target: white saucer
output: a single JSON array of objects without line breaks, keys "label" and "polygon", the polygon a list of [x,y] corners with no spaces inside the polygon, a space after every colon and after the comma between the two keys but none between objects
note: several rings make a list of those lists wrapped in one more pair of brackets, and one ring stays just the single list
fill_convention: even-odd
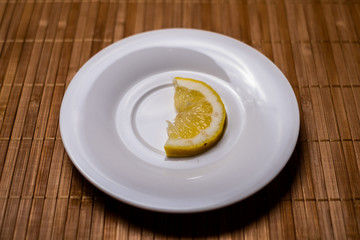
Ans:
[{"label": "white saucer", "polygon": [[[241,200],[256,192],[272,180],[286,164],[294,149],[299,131],[299,111],[294,93],[286,78],[275,65],[259,52],[239,41],[222,35],[205,31],[185,29],[167,29],[138,34],[115,43],[101,51],[89,60],[74,77],[63,98],[60,115],[60,130],[65,149],[76,167],[89,181],[106,193],[117,199],[142,208],[166,212],[194,212],[215,209]],[[227,126],[223,138],[213,149],[196,157],[177,159],[168,159],[165,155],[163,146],[167,138],[165,120],[173,120],[176,113],[174,109],[172,79],[176,76],[192,78],[206,82],[218,92],[224,102],[227,113]]]}]

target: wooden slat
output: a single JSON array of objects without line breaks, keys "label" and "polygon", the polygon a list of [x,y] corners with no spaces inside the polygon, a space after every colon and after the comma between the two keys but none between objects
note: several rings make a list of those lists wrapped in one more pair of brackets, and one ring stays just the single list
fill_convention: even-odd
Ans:
[{"label": "wooden slat", "polygon": [[355,212],[356,218],[356,222],[358,230],[359,232],[360,230],[360,200],[355,200],[354,203]]},{"label": "wooden slat", "polygon": [[344,105],[350,130],[351,132],[351,138],[354,139],[360,139],[360,128],[359,130],[360,120],[359,115],[356,108],[356,104],[355,99],[353,93],[353,89],[351,88],[345,87],[341,89],[344,102]]},{"label": "wooden slat", "polygon": [[316,72],[312,50],[312,45],[308,43],[302,43],[304,44],[300,44],[299,49],[300,47],[300,53],[303,58],[304,65],[305,69],[304,72],[306,72],[306,76],[308,84],[305,85],[310,86],[315,86],[319,85],[319,83],[317,79]]},{"label": "wooden slat", "polygon": [[346,238],[346,232],[344,220],[342,214],[341,202],[339,201],[329,201],[330,210],[330,214],[332,223],[333,230],[335,239],[341,239]]},{"label": "wooden slat", "polygon": [[310,239],[308,225],[307,227],[306,214],[304,204],[304,202],[302,201],[294,201],[292,205],[292,207],[294,215],[294,222],[296,226],[295,230],[296,236],[296,238],[301,239]]},{"label": "wooden slat", "polygon": [[337,181],[340,197],[342,199],[349,199],[352,197],[351,194],[351,189],[349,181],[348,173],[346,169],[346,164],[341,147],[341,143],[339,142],[331,142],[330,145],[332,153],[332,158],[334,163],[334,167],[336,175]]},{"label": "wooden slat", "polygon": [[28,66],[26,75],[24,80],[24,84],[31,84],[35,82],[35,77],[37,72],[39,61],[40,56],[42,51],[43,43],[41,42],[45,36],[47,26],[47,22],[45,19],[49,18],[50,10],[50,4],[44,4],[44,6],[42,6],[42,12],[37,14],[40,18],[36,24],[38,27],[36,31],[36,33],[34,37],[34,43],[31,54]]},{"label": "wooden slat", "polygon": [[[16,7],[16,3],[12,2],[14,3],[2,3],[3,11],[1,19],[0,34],[0,48],[2,51],[4,44],[5,40],[8,33],[8,30],[10,26],[10,23],[12,19]],[[18,11],[21,9],[17,9]],[[1,51],[0,51],[1,53],[3,52]]]},{"label": "wooden slat", "polygon": [[348,76],[348,71],[343,54],[343,50],[340,44],[338,43],[332,43],[331,46],[334,56],[334,60],[336,67],[340,85],[342,85],[349,86],[351,83]]},{"label": "wooden slat", "polygon": [[[280,175],[280,179],[278,182],[277,187],[286,192],[287,189],[284,187],[287,186],[281,182],[286,180],[287,179],[291,178],[290,173],[291,170],[294,175],[296,175],[292,178],[292,182],[291,187],[289,190],[289,194],[286,195],[286,198],[282,197],[282,200],[288,200],[295,199],[297,200],[304,199],[304,194],[303,189],[302,178],[301,174],[304,169],[304,161],[307,161],[306,160],[302,154],[297,154],[302,151],[303,147],[301,143],[298,143],[291,159],[290,160],[289,159],[287,172],[285,172]],[[281,198],[281,196],[282,192],[280,190],[279,194]]]},{"label": "wooden slat", "polygon": [[102,48],[105,30],[107,16],[108,14],[109,8],[108,4],[103,3],[99,3],[98,10],[96,18],[96,22],[94,28],[93,40],[92,51],[92,55],[101,50]]},{"label": "wooden slat", "polygon": [[[201,13],[202,15],[201,9],[201,5],[200,1],[195,1],[192,5],[191,10],[192,8],[192,28],[198,29],[202,28]],[[233,16],[233,14],[230,15]],[[185,18],[185,16],[182,17]]]},{"label": "wooden slat", "polygon": [[116,219],[115,217],[111,218],[112,219],[110,222],[111,227],[109,227],[109,224],[105,225],[109,228],[107,229],[104,228],[104,223],[106,218],[104,217],[105,213],[105,204],[103,199],[95,199],[93,204],[91,221],[90,238],[93,239],[101,239],[103,236],[103,234],[107,235],[108,234],[114,236],[116,236],[117,229],[115,228],[118,227],[123,226],[123,224],[117,224]]},{"label": "wooden slat", "polygon": [[[140,210],[136,209],[132,211],[130,220],[129,224],[128,235],[127,237],[130,239],[134,239],[137,240],[141,239],[141,224],[140,226],[141,221],[142,213]],[[188,226],[185,224],[189,224],[190,221],[191,223],[190,219],[186,219],[188,220],[187,223],[181,222],[181,226]],[[190,231],[188,231],[186,232],[192,234],[190,229]],[[110,209],[107,209],[107,211],[110,211]]]},{"label": "wooden slat", "polygon": [[78,229],[76,238],[79,239],[89,239],[91,231],[92,217],[92,211],[93,203],[92,199],[82,199],[81,204],[80,212],[79,214],[79,218]]},{"label": "wooden slat", "polygon": [[12,181],[9,194],[10,197],[19,197],[21,196],[22,188],[24,184],[24,180],[25,174],[28,164],[29,158],[32,142],[30,139],[22,139],[20,145],[14,169],[14,173],[11,181]]},{"label": "wooden slat", "polygon": [[[300,146],[297,148],[296,152],[299,152],[299,165],[298,163],[299,168],[298,170],[300,173],[301,184],[302,194],[301,199],[307,200],[311,200],[315,199],[315,195],[314,190],[312,172],[312,165],[311,161],[312,161],[307,154],[308,153],[308,149],[306,149],[306,143],[299,143]],[[294,195],[292,199],[296,199]]]},{"label": "wooden slat", "polygon": [[[155,235],[153,230],[155,226],[154,217],[156,216],[151,212],[144,212],[142,217],[142,221],[141,225],[142,225],[141,235],[141,239],[147,240],[151,240],[155,238]],[[201,230],[200,231],[201,233]]]},{"label": "wooden slat", "polygon": [[[71,55],[69,64],[67,77],[66,80],[66,85],[68,85],[78,69],[79,69],[79,63],[81,55],[82,45],[83,47],[83,41],[76,41],[76,39],[83,39],[84,37],[85,28],[88,10],[89,10],[89,4],[87,3],[82,3],[80,7],[78,18],[76,24],[75,35],[73,43]],[[73,23],[75,26],[75,18]]]},{"label": "wooden slat", "polygon": [[42,212],[41,219],[39,234],[39,239],[51,239],[53,221],[55,212],[56,200],[57,199],[51,198],[49,199],[45,199],[44,202],[44,207]]},{"label": "wooden slat", "polygon": [[356,35],[356,33],[354,27],[354,23],[356,23],[352,21],[349,6],[345,4],[335,4],[333,8],[334,18],[336,26],[340,39],[340,41],[346,42],[350,42],[359,41],[359,39]]},{"label": "wooden slat", "polygon": [[118,5],[117,3],[110,3],[108,7],[108,11],[106,17],[105,25],[104,28],[103,39],[104,39],[102,47],[103,48],[111,44],[114,40],[114,30],[116,26],[117,22],[116,24],[117,9]]},{"label": "wooden slat", "polygon": [[83,34],[85,34],[83,36],[85,41],[84,42],[81,50],[82,50],[80,57],[80,65],[78,66],[82,66],[92,55],[96,53],[96,51],[92,50],[92,44],[93,46],[95,28],[96,24],[96,20],[98,3],[94,2],[92,2],[89,7],[88,14],[85,20],[86,21],[84,26],[85,30]]},{"label": "wooden slat", "polygon": [[32,91],[32,87],[30,86],[23,86],[16,114],[14,121],[13,128],[11,134],[11,138],[15,138],[16,139],[20,138],[22,134],[28,108],[31,96]]},{"label": "wooden slat", "polygon": [[329,142],[320,142],[319,145],[323,171],[324,172],[324,176],[327,194],[328,199],[338,199],[339,197],[339,192],[336,180],[336,176],[334,166],[334,164],[332,160],[330,144]]},{"label": "wooden slat", "polygon": [[323,7],[323,5],[319,3],[315,3],[311,4],[310,3],[306,3],[305,5],[304,3],[305,17],[306,17],[308,22],[316,22],[316,24],[307,24],[310,38],[310,41],[328,41],[329,39],[329,34],[326,25],[325,15]]},{"label": "wooden slat", "polygon": [[[15,42],[13,41],[7,42],[6,43],[4,39],[4,43],[2,49],[0,61],[0,81],[1,85],[4,83],[5,77],[7,73],[7,69],[10,62],[13,46]],[[3,113],[4,111],[2,108],[0,113]],[[4,101],[4,106],[1,107],[5,107],[7,105],[5,105],[6,103]]]},{"label": "wooden slat", "polygon": [[37,170],[35,183],[34,196],[37,197],[44,197],[45,195],[47,185],[48,181],[51,162],[51,158],[53,154],[54,148],[54,140],[50,139],[45,139],[43,143],[42,149],[42,153],[39,161],[39,165]]},{"label": "wooden slat", "polygon": [[28,198],[24,198],[26,199],[21,199],[20,202],[17,217],[16,225],[14,230],[13,237],[15,239],[23,239],[25,238],[28,224],[27,224],[29,219],[31,206],[32,202],[32,199]]},{"label": "wooden slat", "polygon": [[2,172],[0,178],[0,198],[2,197],[3,198],[8,196],[10,189],[12,179],[14,171],[16,160],[19,151],[20,145],[20,140],[11,140],[9,143],[5,160]]},{"label": "wooden slat", "polygon": [[[218,216],[216,222],[215,220],[215,224],[219,225],[219,227],[215,229],[211,230],[213,231],[211,235],[215,238],[216,234],[218,234],[218,232],[222,232],[222,238],[219,239],[231,239],[231,232],[234,227],[236,227],[236,224],[232,224],[231,222],[231,218],[228,217],[233,213],[237,213],[235,206],[231,206],[231,207],[223,209],[222,209],[218,212]],[[194,237],[200,238],[206,236],[207,236],[207,231],[206,227],[208,227],[204,224],[197,224],[197,228],[194,227],[193,231],[194,233]],[[204,222],[206,216],[204,214],[200,214],[195,220],[195,224],[193,223],[191,224],[196,225],[196,222]],[[257,222],[254,223],[257,224]]]},{"label": "wooden slat", "polygon": [[51,231],[52,233],[52,238],[63,239],[64,239],[65,235],[64,230],[65,232],[65,225],[68,211],[69,201],[68,199],[64,198],[59,198],[56,202],[55,213],[54,217]]},{"label": "wooden slat", "polygon": [[39,139],[43,139],[45,135],[47,122],[48,121],[49,111],[51,107],[51,102],[54,89],[54,85],[45,85],[42,95],[41,101],[40,104],[35,127],[34,138]]},{"label": "wooden slat", "polygon": [[[150,2],[146,2],[145,4],[144,23],[144,30],[147,31],[154,29],[158,29],[161,28],[162,20],[161,16],[162,17],[160,4],[155,4]],[[121,19],[123,21],[119,22],[120,26],[124,23],[124,14],[123,16],[124,11],[123,10],[122,14],[118,14],[118,18],[119,20]],[[116,23],[114,27],[117,28]]]},{"label": "wooden slat", "polygon": [[350,129],[349,122],[346,115],[345,105],[342,94],[341,89],[342,88],[336,87],[332,88],[331,87],[331,91],[332,99],[334,104],[334,108],[337,120],[340,136],[341,139],[351,139],[351,134]]},{"label": "wooden slat", "polygon": [[174,9],[171,6],[170,1],[161,2],[160,0],[162,7],[162,13],[161,11],[162,19],[162,28],[168,28],[172,27],[172,16],[174,15],[173,12]]},{"label": "wooden slat", "polygon": [[318,203],[317,201],[317,206],[319,217],[320,236],[321,236],[322,239],[334,239],[334,234],[332,225],[331,220],[329,202],[327,201],[319,201]]},{"label": "wooden slat", "polygon": [[135,24],[136,15],[137,7],[136,3],[132,2],[129,2],[126,6],[126,12],[127,12],[125,20],[124,33],[125,36],[129,36],[133,34],[133,31]]},{"label": "wooden slat", "polygon": [[[104,230],[104,235],[107,234],[105,235],[113,234],[109,231],[110,230],[107,226],[112,226],[116,227],[116,237],[120,239],[123,239],[128,238],[129,232],[129,223],[126,219],[125,217],[128,216],[128,209],[124,208],[124,205],[119,205],[121,206],[114,209],[118,210],[116,211],[124,214],[124,216],[120,215],[115,215],[114,221],[113,222],[109,221],[107,223],[107,217],[105,217],[109,214],[111,215],[113,212],[109,209],[111,208],[105,208],[105,215]],[[112,206],[111,204],[107,206]],[[109,201],[106,202],[109,203]]]},{"label": "wooden slat", "polygon": [[326,43],[321,44],[322,57],[324,62],[324,66],[326,70],[327,74],[328,82],[329,85],[336,86],[340,85],[338,76],[335,62],[334,61],[334,57],[333,52],[331,46],[331,45],[332,44],[324,42]]},{"label": "wooden slat", "polygon": [[[250,3],[248,4],[249,18],[249,23],[250,21],[252,27],[250,29],[251,32],[252,44],[261,43],[266,43],[271,41],[270,34],[270,28],[268,18],[268,14],[266,6],[266,4],[262,3],[257,3],[253,2],[255,3]],[[242,25],[244,26],[240,29],[245,29],[249,27],[249,25]],[[238,15],[242,15],[241,12],[236,11]]]},{"label": "wooden slat", "polygon": [[318,139],[321,140],[329,139],[329,135],[327,127],[327,124],[324,107],[322,103],[322,99],[321,89],[316,87],[312,87],[314,88],[310,88],[310,92],[312,103],[314,116],[317,133]]},{"label": "wooden slat", "polygon": [[4,221],[4,214],[5,212],[8,199],[6,198],[0,198],[0,226],[2,226]]},{"label": "wooden slat", "polygon": [[342,141],[342,146],[344,154],[344,160],[346,164],[348,176],[352,194],[352,198],[355,199],[359,199],[360,194],[360,190],[357,184],[360,180],[360,172],[359,174],[360,168],[358,167],[355,146],[354,142],[350,141]]},{"label": "wooden slat", "polygon": [[316,128],[314,115],[313,106],[311,99],[310,91],[309,88],[301,88],[299,89],[300,97],[300,108],[302,119],[304,126],[301,130],[302,131],[301,138],[307,140],[316,140],[318,139],[317,132],[317,128]]},{"label": "wooden slat", "polygon": [[35,198],[32,202],[29,218],[27,225],[27,227],[26,238],[30,239],[34,239],[39,238],[40,230],[40,225],[41,223],[45,200],[42,198]]},{"label": "wooden slat", "polygon": [[[281,38],[277,39],[282,42],[289,42],[290,40],[289,28],[287,20],[286,9],[285,5],[283,1],[280,1],[275,4],[267,4],[273,8],[273,6],[276,10],[274,17],[276,17],[279,24],[278,25],[279,37]],[[277,41],[276,37],[271,40],[273,41]]]},{"label": "wooden slat", "polygon": [[325,65],[326,64],[325,61],[323,57],[322,46],[320,43],[314,42],[312,43],[311,43],[314,60],[315,70],[316,68],[317,81],[320,86],[326,86],[331,85],[331,84],[327,76],[327,71]]},{"label": "wooden slat", "polygon": [[70,196],[70,190],[72,173],[74,169],[74,168],[67,154],[64,154],[64,157],[61,169],[61,173],[59,183],[58,197],[62,198],[66,198]]},{"label": "wooden slat", "polygon": [[[183,10],[182,7],[182,3],[178,1],[175,1],[171,2],[172,6],[171,5],[172,11],[172,27],[178,28],[183,27],[181,19]],[[143,8],[142,10],[142,11],[138,12],[137,15],[144,15],[143,12]],[[139,25],[144,25],[142,21],[139,21]],[[142,29],[142,26],[138,26],[140,27],[136,27],[135,29]],[[144,20],[142,19],[144,18],[140,17],[141,20]],[[144,4],[140,3],[138,4],[142,5]],[[142,9],[143,7],[143,6],[141,7]]]},{"label": "wooden slat", "polygon": [[330,88],[320,88],[320,93],[323,107],[324,111],[324,115],[326,123],[328,135],[328,139],[333,140],[340,139],[340,136],[339,123],[336,117],[334,104],[332,97],[332,93]]},{"label": "wooden slat", "polygon": [[5,239],[9,237],[7,236],[12,236],[14,231],[16,220],[17,222],[17,218],[16,218],[19,207],[19,203],[20,199],[18,198],[10,198],[7,203],[6,211],[3,217],[3,223],[2,228],[0,232],[1,232],[0,238],[3,239]]},{"label": "wooden slat", "polygon": [[[49,64],[49,60],[51,55],[52,45],[53,47],[53,42],[47,41],[46,40],[43,44],[40,60],[38,64],[43,67],[39,68],[38,68],[35,80],[35,84],[42,85],[40,84],[44,84],[46,76],[47,70]],[[48,30],[49,29],[54,26],[49,26]]]},{"label": "wooden slat", "polygon": [[80,173],[76,170],[78,169],[74,169],[72,172],[72,176],[70,186],[70,197],[78,199],[80,199],[82,195],[83,183],[84,180]]},{"label": "wooden slat", "polygon": [[335,4],[330,3],[326,4],[323,4],[322,6],[324,14],[325,24],[326,22],[326,28],[328,32],[329,36],[329,40],[335,42],[339,42],[339,36],[336,27],[333,27],[337,25],[336,24],[333,11],[334,5]]},{"label": "wooden slat", "polygon": [[360,70],[358,67],[360,63],[360,49],[359,44],[347,43],[342,43],[342,48],[345,64],[344,68],[345,68],[348,75],[349,81],[352,86],[354,85],[359,86],[360,84]]},{"label": "wooden slat", "polygon": [[[267,201],[258,201],[255,203],[259,206],[258,207],[256,211],[257,219],[257,239],[269,239],[270,235],[270,231],[269,220],[267,213],[267,212],[269,208]],[[285,231],[291,228],[292,227],[288,225],[285,227]],[[283,215],[285,218],[289,216],[289,213],[288,215],[287,212]],[[283,217],[283,221],[285,221],[284,219]]]},{"label": "wooden slat", "polygon": [[[14,5],[10,3],[8,7],[9,7],[9,15],[6,15],[3,17],[7,19],[4,22],[4,24],[8,24],[8,28],[6,30],[6,39],[11,40],[15,40],[16,38],[17,29],[19,28],[20,20],[24,11],[25,3],[18,3],[14,4]],[[14,9],[16,9],[16,11],[11,11]]]},{"label": "wooden slat", "polygon": [[[272,43],[273,47],[273,50],[274,62],[281,70],[287,78],[290,84],[294,87],[299,86],[299,81],[297,78],[296,72],[296,68],[295,59],[293,62],[294,54],[290,43],[282,43],[284,44],[276,43]],[[290,61],[287,60],[290,59]]]},{"label": "wooden slat", "polygon": [[191,28],[192,26],[192,15],[193,17],[192,10],[192,3],[188,2],[184,2],[182,8],[183,9],[182,14],[182,18],[183,20],[181,25],[185,28]]},{"label": "wooden slat", "polygon": [[25,39],[26,35],[29,25],[30,21],[29,21],[32,15],[33,10],[34,6],[34,3],[29,2],[25,2],[24,9],[21,15],[21,18],[16,32],[16,36],[15,39],[17,40],[21,40]]},{"label": "wooden slat", "polygon": [[[145,3],[141,2],[140,2],[136,4],[135,20],[134,31],[131,33],[136,34],[142,32],[144,29],[144,19],[145,7]],[[179,13],[181,9],[181,7],[179,11],[179,8],[180,7],[176,8],[178,10],[177,12]],[[179,19],[178,17],[177,19]]]},{"label": "wooden slat", "polygon": [[2,20],[2,19],[4,15],[5,10],[7,5],[7,2],[1,2],[0,5],[0,25]]},{"label": "wooden slat", "polygon": [[283,226],[283,231],[282,235],[283,239],[294,239],[295,237],[295,232],[294,217],[294,213],[292,207],[292,203],[289,201],[282,201],[280,206],[281,210],[282,222],[281,222]]},{"label": "wooden slat", "polygon": [[85,198],[91,198],[96,197],[96,192],[94,187],[90,182],[86,181],[82,181],[83,185],[82,186],[82,197]]},{"label": "wooden slat", "polygon": [[40,107],[41,98],[44,88],[44,86],[33,86],[31,96],[29,101],[29,105],[27,111],[23,129],[22,133],[22,137],[27,138],[32,138],[34,134],[38,112]]},{"label": "wooden slat", "polygon": [[65,86],[63,85],[59,85],[61,86],[55,86],[52,98],[51,105],[49,112],[49,115],[46,128],[45,137],[46,138],[54,138],[58,136],[57,133],[58,129],[60,112],[61,103],[65,90]]},{"label": "wooden slat", "polygon": [[321,160],[320,150],[319,143],[317,142],[312,142],[308,143],[304,143],[304,158],[311,163],[311,176],[313,180],[312,182],[314,189],[315,199],[320,199],[322,200],[327,199],[327,193],[326,189],[324,171]]},{"label": "wooden slat", "polygon": [[[290,225],[284,225],[286,224],[292,224],[292,222],[285,222],[284,224],[283,226],[283,222],[282,217],[285,215],[282,215],[282,209],[278,207],[271,207],[269,213],[269,220],[270,238],[273,239],[280,239],[285,237],[284,235],[290,231],[284,231],[284,227],[288,226]],[[270,206],[274,206],[280,203],[275,200],[270,200]],[[248,217],[245,214],[244,218]],[[252,216],[252,215],[253,214],[249,215]],[[294,219],[294,217],[291,218]],[[292,211],[293,213],[293,208]]]},{"label": "wooden slat", "polygon": [[6,110],[2,124],[0,133],[0,137],[5,138],[9,138],[11,134],[17,110],[19,104],[22,87],[20,86],[13,86],[11,89],[7,104],[7,106]]},{"label": "wooden slat", "polygon": [[[156,214],[153,220],[154,228],[153,226],[154,235],[154,239],[163,240],[167,239],[167,216],[162,214]],[[206,218],[204,214],[204,220],[206,223]],[[148,229],[149,232],[152,229]]]},{"label": "wooden slat", "polygon": [[[351,21],[351,20],[355,23],[359,22],[360,20],[360,5],[358,4],[354,4],[349,7],[349,10],[351,14],[351,19],[348,20]],[[359,41],[360,32],[360,28],[358,24],[354,24],[354,26],[357,36],[358,36],[357,41]]]},{"label": "wooden slat", "polygon": [[[229,19],[223,19],[221,15],[222,12],[220,11],[222,10],[221,1],[214,2],[214,1],[210,4],[209,8],[211,17],[210,18],[211,29],[212,31],[221,33],[223,30],[222,20],[223,20],[227,21]],[[229,22],[228,21],[227,24],[225,25],[229,25]]]},{"label": "wooden slat", "polygon": [[64,155],[64,151],[65,151],[63,146],[61,140],[56,140],[55,143],[51,160],[51,163],[49,171],[49,175],[47,183],[46,193],[45,196],[49,198],[56,198],[58,194],[58,190],[59,186],[62,167],[63,163]]},{"label": "wooden slat", "polygon": [[286,9],[287,19],[289,26],[289,30],[290,38],[292,42],[309,42],[309,33],[307,27],[307,20],[305,15],[304,6],[303,4],[297,3],[290,3],[290,1],[285,1],[285,5]]},{"label": "wooden slat", "polygon": [[355,211],[354,206],[354,202],[351,200],[341,201],[343,217],[345,226],[346,236],[349,239],[356,239],[359,235],[359,231],[357,227]]},{"label": "wooden slat", "polygon": [[28,162],[28,166],[26,169],[23,188],[22,189],[22,194],[20,194],[24,197],[32,197],[35,186],[35,183],[37,171],[40,159],[42,149],[43,141],[41,140],[33,140],[32,144],[29,158]]},{"label": "wooden slat", "polygon": [[210,3],[205,1],[201,1],[200,12],[201,10],[201,23],[202,29],[207,30],[211,30],[211,20],[210,7]]},{"label": "wooden slat", "polygon": [[33,42],[24,42],[23,45],[23,47],[21,51],[21,56],[20,56],[18,69],[16,70],[16,74],[13,81],[14,84],[23,84],[26,72],[27,72],[28,63],[29,61],[33,46]]},{"label": "wooden slat", "polygon": [[298,43],[294,43],[292,44],[293,52],[293,59],[295,67],[296,77],[298,85],[298,86],[302,87],[309,86],[309,82],[307,74],[306,76],[305,66],[302,55],[301,54],[301,50]]},{"label": "wooden slat", "polygon": [[305,201],[305,208],[307,220],[306,220],[308,228],[310,239],[319,239],[320,237],[320,228],[319,224],[318,213],[316,203],[317,202],[309,200],[311,201]]},{"label": "wooden slat", "polygon": [[77,231],[79,220],[80,208],[81,204],[81,200],[76,198],[71,198],[70,197],[69,202],[67,209],[67,214],[64,232],[64,238],[67,239],[76,239],[77,235]]},{"label": "wooden slat", "polygon": [[[126,4],[122,2],[123,3],[119,3],[117,7],[116,12],[115,24],[113,30],[113,37],[114,41],[117,41],[123,38],[125,30],[126,8]],[[154,13],[158,13],[160,8],[155,8],[158,10]],[[160,16],[161,16],[159,13],[159,17],[155,18],[157,19],[161,19]],[[157,21],[156,20],[157,24],[158,22],[157,27],[159,23],[160,22],[161,25],[161,21]]]}]

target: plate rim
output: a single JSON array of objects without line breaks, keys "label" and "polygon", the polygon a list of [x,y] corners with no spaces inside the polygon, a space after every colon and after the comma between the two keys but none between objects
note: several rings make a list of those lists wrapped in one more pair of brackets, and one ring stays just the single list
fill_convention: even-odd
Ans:
[{"label": "plate rim", "polygon": [[[205,30],[181,28],[166,28],[168,29],[153,30],[140,33],[127,37],[115,42],[98,52],[84,63],[73,77],[68,86],[62,99],[59,117],[59,125],[61,138],[67,155],[68,154],[69,158],[76,168],[89,182],[108,195],[127,204],[141,208],[154,211],[172,213],[192,213],[212,210],[227,206],[249,197],[263,188],[267,185],[281,172],[288,162],[296,147],[300,130],[300,116],[299,105],[293,88],[286,77],[274,62],[273,62],[258,50],[247,44],[234,38],[221,34]],[[210,34],[213,34],[219,37],[231,39],[241,44],[266,60],[271,67],[281,74],[286,81],[294,99],[297,109],[295,118],[294,118],[296,127],[292,133],[294,135],[291,144],[292,148],[288,150],[285,159],[279,167],[276,172],[271,175],[266,177],[261,186],[251,190],[243,197],[236,199],[228,199],[220,203],[214,204],[212,206],[208,206],[193,208],[190,207],[185,209],[179,208],[176,209],[172,208],[171,209],[165,208],[151,204],[144,204],[144,202],[138,202],[121,197],[115,194],[97,182],[86,172],[75,158],[71,146],[69,146],[66,140],[66,134],[64,131],[64,111],[65,105],[64,103],[68,97],[74,90],[73,90],[76,79],[85,70],[86,66],[89,66],[99,58],[100,54],[105,53],[105,51],[109,51],[115,44],[119,44],[130,41],[133,39],[160,32],[170,32],[172,31],[195,32]]]}]

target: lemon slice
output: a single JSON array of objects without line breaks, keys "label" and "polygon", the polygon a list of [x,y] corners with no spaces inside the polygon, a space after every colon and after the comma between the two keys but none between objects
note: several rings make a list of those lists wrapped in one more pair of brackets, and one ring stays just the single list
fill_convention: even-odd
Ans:
[{"label": "lemon slice", "polygon": [[164,146],[167,157],[182,157],[195,155],[206,151],[219,141],[223,133],[226,114],[223,102],[220,97],[210,86],[203,82],[197,80],[186,78],[176,77],[173,82],[175,89],[174,101],[177,114],[173,123],[169,121],[167,130],[168,134],[168,139]]}]

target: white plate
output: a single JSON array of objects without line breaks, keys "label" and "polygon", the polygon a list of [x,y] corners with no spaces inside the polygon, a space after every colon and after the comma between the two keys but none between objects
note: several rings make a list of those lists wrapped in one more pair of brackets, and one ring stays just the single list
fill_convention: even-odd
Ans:
[{"label": "white plate", "polygon": [[[60,126],[62,139],[67,152],[77,169],[92,183],[106,193],[117,199],[142,208],[166,212],[194,212],[214,209],[225,206],[245,198],[262,188],[278,174],[290,158],[296,144],[299,131],[299,114],[297,102],[292,89],[287,80],[277,67],[264,56],[252,48],[234,39],[218,34],[205,31],[185,29],[167,29],[139,34],[122,40],[102,50],[88,61],[77,73],[68,87],[62,103],[60,115]],[[172,78],[176,76],[194,78],[206,82],[216,90],[223,100],[227,113],[227,128],[221,141],[210,151],[195,157],[179,159],[166,159],[163,147],[167,137],[165,120],[173,120],[174,115]]]}]

